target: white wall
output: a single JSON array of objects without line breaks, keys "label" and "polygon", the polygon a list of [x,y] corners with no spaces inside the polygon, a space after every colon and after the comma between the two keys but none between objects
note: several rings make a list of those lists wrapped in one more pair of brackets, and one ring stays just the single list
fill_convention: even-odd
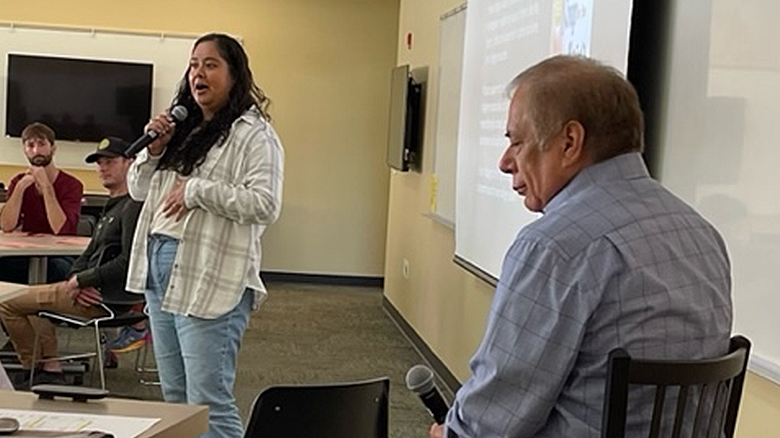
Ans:
[{"label": "white wall", "polygon": [[[0,23],[0,81],[3,85],[0,89],[0,132],[5,133],[5,98],[7,78],[7,53],[17,53],[118,61],[153,63],[152,115],[168,107],[175,91],[175,87],[182,76],[189,57],[189,52],[196,36],[168,36],[119,32],[91,31],[87,28],[37,27]],[[57,164],[64,167],[92,169],[84,161],[84,157],[97,147],[95,143],[81,143],[58,141]],[[2,135],[0,139],[0,163],[26,165],[19,139]]]}]

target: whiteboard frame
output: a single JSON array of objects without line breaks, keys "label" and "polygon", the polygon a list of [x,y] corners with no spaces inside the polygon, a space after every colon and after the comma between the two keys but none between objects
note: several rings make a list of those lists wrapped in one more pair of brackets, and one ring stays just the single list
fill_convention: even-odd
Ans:
[{"label": "whiteboard frame", "polygon": [[[444,48],[443,33],[444,25],[447,20],[467,10],[467,2],[462,4],[446,12],[440,16],[439,37],[439,58],[437,76],[437,87],[435,107],[435,112],[436,118],[435,123],[436,129],[434,133],[434,148],[432,164],[431,190],[436,192],[431,194],[432,202],[434,204],[426,216],[438,223],[449,228],[454,229],[456,225],[455,208],[456,201],[455,186],[455,177],[452,182],[451,193],[452,208],[451,217],[440,210],[441,202],[441,179],[439,178],[441,171],[437,173],[437,165],[440,159],[440,147],[444,147],[439,144],[442,86],[442,52]],[[452,164],[456,167],[453,170],[457,173],[457,144],[454,145],[455,159]],[[461,51],[460,61],[462,65],[462,45]],[[463,32],[465,32],[465,19],[464,26]],[[455,127],[457,131],[457,120]]]}]

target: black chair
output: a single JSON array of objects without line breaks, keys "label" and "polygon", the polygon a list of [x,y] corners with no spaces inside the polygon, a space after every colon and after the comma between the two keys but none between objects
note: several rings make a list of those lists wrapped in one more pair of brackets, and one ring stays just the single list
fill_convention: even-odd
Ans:
[{"label": "black chair", "polygon": [[[130,326],[147,319],[146,313],[125,311],[118,312],[114,309],[128,309],[145,301],[144,295],[125,292],[122,285],[121,290],[111,295],[110,299],[106,297],[101,305],[107,315],[94,318],[86,318],[78,316],[45,311],[38,312],[37,316],[47,319],[58,326],[76,329],[87,327],[94,327],[95,339],[95,351],[88,353],[69,355],[45,359],[43,360],[70,360],[94,357],[96,361],[92,369],[97,369],[100,379],[101,390],[106,388],[105,379],[101,329]],[[117,256],[121,251],[121,244],[106,245],[98,256],[97,264],[101,265]],[[33,363],[40,362],[37,357],[38,336],[36,332],[33,354]],[[34,380],[35,366],[32,366],[30,374],[30,382]]]},{"label": "black chair", "polygon": [[[100,306],[106,311],[107,315],[95,318],[84,318],[76,316],[44,311],[39,312],[38,316],[49,320],[56,325],[73,329],[93,327],[95,335],[95,352],[75,354],[50,358],[44,360],[70,360],[94,357],[97,363],[93,364],[93,370],[97,370],[100,380],[100,389],[106,389],[101,329],[121,327],[135,324],[146,319],[146,314],[135,312],[117,314],[105,303]],[[38,337],[36,333],[33,354],[33,363],[40,362],[37,358],[37,345]],[[31,367],[30,382],[34,381],[35,367]],[[143,295],[141,297],[139,302],[143,302]]]},{"label": "black chair", "polygon": [[273,386],[262,391],[255,400],[244,438],[285,438],[289,437],[308,438],[322,437],[335,438],[388,438],[389,379],[384,377],[371,380],[355,382],[312,385],[295,385]]},{"label": "black chair", "polygon": [[[735,336],[731,338],[729,352],[725,355],[714,359],[692,360],[648,360],[632,359],[624,349],[615,349],[610,353],[609,358],[602,426],[602,438],[623,438],[625,434],[629,385],[645,385],[656,389],[648,438],[658,438],[664,423],[664,404],[667,399],[675,399],[673,391],[666,392],[668,387],[677,388],[671,437],[679,438],[687,421],[694,438],[705,437],[729,438],[733,437],[751,345],[750,341],[742,336]],[[691,417],[689,407],[689,394],[695,398],[696,413]]]},{"label": "black chair", "polygon": [[76,234],[79,236],[92,237],[97,226],[97,218],[94,216],[86,214],[81,214],[77,223],[77,229]]}]

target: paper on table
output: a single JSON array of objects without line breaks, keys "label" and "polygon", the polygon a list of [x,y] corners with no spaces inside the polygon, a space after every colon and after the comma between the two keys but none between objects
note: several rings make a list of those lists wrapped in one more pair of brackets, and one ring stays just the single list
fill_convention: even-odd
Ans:
[{"label": "paper on table", "polygon": [[79,245],[83,245],[87,239],[85,237],[75,236],[59,236],[54,239],[55,243],[62,244]]},{"label": "paper on table", "polygon": [[0,243],[0,246],[16,248],[42,248],[47,247],[47,245],[31,241],[19,240],[21,241],[11,241],[7,240]]},{"label": "paper on table", "polygon": [[30,410],[0,409],[0,417],[11,417],[17,419],[21,426],[20,430],[41,430],[71,432],[90,430],[103,431],[111,434],[116,438],[132,438],[137,436],[159,421],[159,418],[151,418],[103,415],[95,415],[76,413],[65,413]]}]

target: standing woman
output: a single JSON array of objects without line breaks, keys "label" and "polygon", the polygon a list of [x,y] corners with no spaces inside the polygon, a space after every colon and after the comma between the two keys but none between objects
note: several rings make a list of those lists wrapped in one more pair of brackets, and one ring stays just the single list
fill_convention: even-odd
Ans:
[{"label": "standing woman", "polygon": [[167,112],[150,121],[144,130],[157,132],[160,137],[138,155],[127,177],[132,198],[145,201],[138,221],[128,271],[128,290],[145,293],[149,308],[155,355],[165,401],[207,405],[209,409],[209,431],[206,437],[242,437],[243,429],[233,394],[237,353],[251,310],[263,301],[267,293],[259,275],[261,254],[260,238],[266,226],[274,222],[280,214],[283,176],[283,150],[279,139],[269,122],[268,99],[254,83],[245,52],[237,41],[225,34],[208,34],[199,38],[194,45],[188,67],[173,103],[187,108],[189,116],[176,124]]}]

